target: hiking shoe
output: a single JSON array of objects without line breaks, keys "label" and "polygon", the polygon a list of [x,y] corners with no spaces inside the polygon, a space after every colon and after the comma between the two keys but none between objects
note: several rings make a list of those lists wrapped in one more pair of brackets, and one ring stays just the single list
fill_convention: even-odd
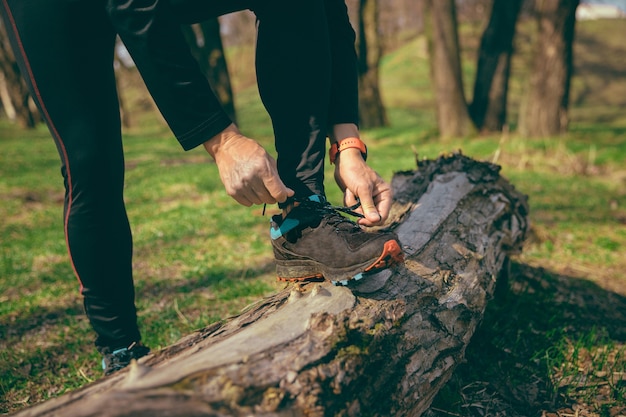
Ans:
[{"label": "hiking shoe", "polygon": [[324,197],[313,195],[295,205],[284,219],[280,213],[272,217],[270,233],[276,262],[276,269],[279,281],[319,281],[325,278],[337,285],[347,285],[350,280],[358,280],[403,261],[403,254],[396,234],[392,232],[366,232],[354,222],[345,217],[341,212],[358,215],[348,209],[331,206]]},{"label": "hiking shoe", "polygon": [[135,359],[135,361],[151,352],[149,348],[145,346],[140,342],[133,342],[130,346],[113,350],[109,352],[104,348],[103,353],[102,366],[105,376],[124,368],[130,364],[131,360]]}]

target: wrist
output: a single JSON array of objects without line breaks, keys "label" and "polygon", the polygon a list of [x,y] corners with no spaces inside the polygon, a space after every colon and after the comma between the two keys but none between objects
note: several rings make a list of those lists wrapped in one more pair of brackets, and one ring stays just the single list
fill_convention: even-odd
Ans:
[{"label": "wrist", "polygon": [[338,159],[340,155],[346,153],[349,155],[358,156],[362,158],[363,160],[367,160],[367,147],[364,142],[357,137],[350,137],[337,141],[339,142],[332,143],[329,152],[329,156],[331,164],[334,164]]},{"label": "wrist", "polygon": [[359,138],[359,130],[357,125],[353,123],[340,123],[333,125],[329,133],[329,137],[331,144],[342,140],[348,138],[354,137]]},{"label": "wrist", "polygon": [[235,124],[231,124],[224,130],[203,143],[203,145],[207,152],[215,159],[215,157],[221,147],[235,136],[239,136],[242,135]]},{"label": "wrist", "polygon": [[353,148],[349,148],[344,150],[339,154],[337,156],[334,163],[337,166],[339,166],[341,161],[343,161],[344,165],[350,161],[363,162],[364,160],[363,154],[361,153],[359,149]]}]

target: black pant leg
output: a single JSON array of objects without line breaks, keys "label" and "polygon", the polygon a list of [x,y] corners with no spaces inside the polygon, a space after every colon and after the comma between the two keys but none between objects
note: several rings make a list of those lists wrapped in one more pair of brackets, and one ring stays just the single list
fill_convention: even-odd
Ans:
[{"label": "black pant leg", "polygon": [[106,15],[103,3],[97,0],[68,1],[30,0],[0,0],[4,20],[18,61],[36,102],[46,120],[61,157],[61,170],[66,190],[63,222],[69,254],[84,297],[87,316],[98,335],[96,342],[97,347],[121,347],[141,338],[137,326],[131,265],[132,239],[123,199],[124,165],[122,149],[120,116],[112,63],[115,34]]},{"label": "black pant leg", "polygon": [[303,197],[313,194],[324,194],[324,161],[331,79],[331,59],[328,29],[323,0],[313,0],[294,3],[283,0],[270,0],[254,8],[258,21],[256,64],[259,92],[273,123],[279,174],[284,183],[296,192],[296,197]]},{"label": "black pant leg", "polygon": [[166,0],[105,0],[107,12],[115,30],[123,41],[157,106],[184,149],[189,150],[203,143],[222,131],[232,123],[226,114],[190,51],[170,2]]},{"label": "black pant leg", "polygon": [[331,95],[329,105],[329,125],[345,123],[359,124],[358,93],[358,79],[357,58],[355,46],[355,32],[350,23],[345,0],[325,0],[325,5],[329,31],[331,51],[332,67]]},{"label": "black pant leg", "polygon": [[254,3],[253,10],[258,16],[258,29],[256,65],[260,95],[271,117],[275,134],[279,174],[286,185],[296,191],[296,197],[302,197],[312,194],[324,194],[324,174],[325,142],[329,129],[333,124],[344,123],[358,124],[358,87],[356,51],[354,47],[355,35],[348,17],[348,13],[344,0],[310,0],[295,2],[283,0],[268,0]]}]

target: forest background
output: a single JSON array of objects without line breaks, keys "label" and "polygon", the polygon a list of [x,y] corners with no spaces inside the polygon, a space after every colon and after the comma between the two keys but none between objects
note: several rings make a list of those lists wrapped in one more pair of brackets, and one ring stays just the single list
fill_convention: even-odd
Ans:
[{"label": "forest background", "polygon": [[[416,160],[459,149],[470,156],[500,164],[504,175],[530,198],[532,230],[523,253],[514,259],[507,291],[492,301],[460,367],[428,411],[431,416],[626,415],[626,285],[624,251],[626,244],[626,114],[626,27],[624,18],[597,20],[574,20],[579,1],[486,1],[361,0],[348,2],[359,41],[364,138],[375,156],[370,163],[388,180],[396,170],[414,169]],[[153,105],[135,69],[120,47],[116,65],[125,126],[127,165],[127,199],[135,236],[135,266],[141,323],[149,345],[156,349],[166,346],[189,332],[236,313],[247,304],[277,289],[266,235],[267,220],[258,209],[239,208],[223,191],[214,167],[202,152],[181,152]],[[4,35],[0,35],[3,117],[0,121],[0,382],[0,412],[10,412],[75,389],[99,377],[98,360],[65,250],[60,223],[63,197],[56,150],[18,76]],[[186,29],[191,44],[221,100],[244,130],[273,152],[271,126],[257,96],[253,66],[254,18],[250,13],[239,13]],[[331,200],[340,201],[338,191],[329,186]]]}]

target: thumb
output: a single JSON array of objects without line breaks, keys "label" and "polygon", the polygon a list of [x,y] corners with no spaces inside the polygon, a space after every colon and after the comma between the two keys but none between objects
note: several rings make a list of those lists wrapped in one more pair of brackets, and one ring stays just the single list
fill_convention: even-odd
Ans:
[{"label": "thumb", "polygon": [[372,224],[376,224],[380,222],[382,218],[375,205],[371,194],[366,194],[360,197],[360,201],[362,210],[366,220]]}]

